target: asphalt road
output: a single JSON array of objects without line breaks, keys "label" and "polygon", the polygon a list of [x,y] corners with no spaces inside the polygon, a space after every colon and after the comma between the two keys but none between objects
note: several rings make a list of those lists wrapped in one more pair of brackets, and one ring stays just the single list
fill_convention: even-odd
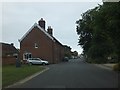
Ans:
[{"label": "asphalt road", "polygon": [[96,66],[92,64],[84,63],[82,60],[78,59],[72,59],[68,62],[65,62],[57,64],[48,65],[47,67],[51,68],[47,71],[26,82],[20,85],[14,86],[16,89],[16,87],[19,88],[117,88],[118,86],[118,73],[113,71],[101,68]]}]

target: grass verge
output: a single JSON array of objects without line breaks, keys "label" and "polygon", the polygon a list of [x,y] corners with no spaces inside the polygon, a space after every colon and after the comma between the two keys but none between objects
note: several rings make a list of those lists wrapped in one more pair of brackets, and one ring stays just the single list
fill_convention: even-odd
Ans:
[{"label": "grass verge", "polygon": [[15,65],[9,65],[7,66],[3,66],[2,69],[2,87],[4,87],[14,83],[29,76],[34,74],[35,73],[44,70],[42,69],[46,69],[45,68],[41,66],[31,65],[33,66],[23,65],[21,67],[17,68],[16,69]]}]

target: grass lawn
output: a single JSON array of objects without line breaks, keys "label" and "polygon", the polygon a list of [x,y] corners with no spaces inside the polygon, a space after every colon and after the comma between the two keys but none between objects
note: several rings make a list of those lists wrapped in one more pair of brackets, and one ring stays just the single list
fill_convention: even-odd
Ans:
[{"label": "grass lawn", "polygon": [[31,66],[27,65],[22,65],[22,66],[18,68],[17,69],[15,65],[9,65],[7,66],[3,66],[2,69],[2,87],[4,87],[8,85],[12,84],[20,80],[25,78],[26,77],[31,75],[35,73],[44,70],[42,69],[46,69],[44,67],[40,66],[36,65],[38,66],[34,65]]}]

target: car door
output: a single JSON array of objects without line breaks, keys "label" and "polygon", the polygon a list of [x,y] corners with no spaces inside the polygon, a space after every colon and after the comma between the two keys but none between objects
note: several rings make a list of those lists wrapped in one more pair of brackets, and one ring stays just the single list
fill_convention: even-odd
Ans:
[{"label": "car door", "polygon": [[36,64],[36,59],[34,57],[32,60],[33,65],[34,64]]},{"label": "car door", "polygon": [[39,64],[39,59],[35,58],[34,60],[34,64]]},{"label": "car door", "polygon": [[38,58],[36,58],[34,62],[36,63],[34,64],[42,64],[41,60]]},{"label": "car door", "polygon": [[43,64],[42,63],[41,59],[38,59],[39,64]]}]

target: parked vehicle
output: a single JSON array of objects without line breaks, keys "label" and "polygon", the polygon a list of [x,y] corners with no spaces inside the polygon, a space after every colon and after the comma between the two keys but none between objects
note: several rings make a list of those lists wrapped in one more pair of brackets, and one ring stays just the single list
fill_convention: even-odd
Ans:
[{"label": "parked vehicle", "polygon": [[64,57],[63,61],[68,62],[69,60],[69,58],[68,57]]},{"label": "parked vehicle", "polygon": [[47,61],[43,60],[39,58],[28,58],[27,63],[30,65],[35,64],[48,65],[50,63]]}]

